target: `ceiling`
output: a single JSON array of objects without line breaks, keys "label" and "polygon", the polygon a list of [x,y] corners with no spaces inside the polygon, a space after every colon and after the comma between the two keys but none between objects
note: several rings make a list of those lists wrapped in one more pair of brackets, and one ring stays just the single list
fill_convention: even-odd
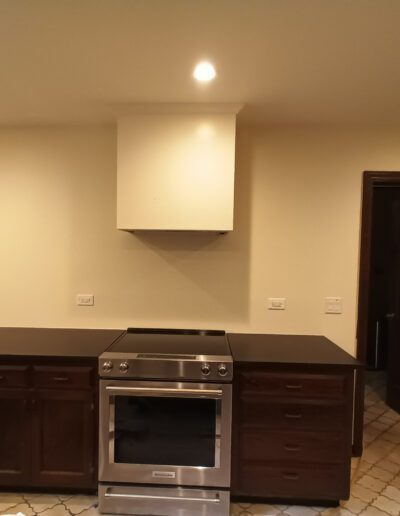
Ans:
[{"label": "ceiling", "polygon": [[[246,104],[239,118],[244,123],[271,125],[340,124],[400,125],[400,0],[0,0],[0,125],[64,123],[100,123],[114,121],[114,104],[166,102],[181,103],[237,102]],[[199,86],[191,77],[193,66],[204,57],[215,63],[219,77],[211,84]]]}]

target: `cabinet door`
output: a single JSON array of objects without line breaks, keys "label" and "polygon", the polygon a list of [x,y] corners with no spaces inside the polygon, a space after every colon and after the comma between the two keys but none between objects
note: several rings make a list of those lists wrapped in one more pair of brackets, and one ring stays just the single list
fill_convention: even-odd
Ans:
[{"label": "cabinet door", "polygon": [[85,390],[61,390],[39,389],[35,391],[33,402],[33,485],[47,487],[67,487],[92,488],[96,485],[94,462],[94,416],[93,392]]},{"label": "cabinet door", "polygon": [[5,486],[17,486],[28,485],[30,481],[31,467],[31,424],[30,401],[30,392],[25,389],[0,389],[0,412],[1,416],[0,433],[0,485]]}]

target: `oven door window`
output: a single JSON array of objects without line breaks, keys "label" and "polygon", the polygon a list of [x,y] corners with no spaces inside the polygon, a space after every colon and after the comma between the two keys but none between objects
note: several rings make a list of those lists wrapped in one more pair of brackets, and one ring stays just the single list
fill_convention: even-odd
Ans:
[{"label": "oven door window", "polygon": [[220,401],[215,399],[166,397],[134,396],[121,396],[117,395],[114,399],[114,463],[214,467],[216,466],[217,418]]}]

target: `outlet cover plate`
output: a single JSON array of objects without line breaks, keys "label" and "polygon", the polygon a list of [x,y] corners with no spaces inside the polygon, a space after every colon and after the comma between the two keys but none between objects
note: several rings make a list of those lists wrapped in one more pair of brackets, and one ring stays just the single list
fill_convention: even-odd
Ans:
[{"label": "outlet cover plate", "polygon": [[76,299],[76,304],[80,306],[93,306],[94,304],[94,295],[92,294],[77,294]]},{"label": "outlet cover plate", "polygon": [[285,310],[286,308],[286,298],[268,298],[268,309],[271,310]]}]

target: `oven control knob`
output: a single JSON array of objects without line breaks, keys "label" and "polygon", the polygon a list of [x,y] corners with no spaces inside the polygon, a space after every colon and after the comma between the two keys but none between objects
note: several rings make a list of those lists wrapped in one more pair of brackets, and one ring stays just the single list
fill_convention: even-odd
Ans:
[{"label": "oven control knob", "polygon": [[208,376],[210,374],[211,370],[211,368],[209,364],[205,363],[201,366],[201,371],[204,376]]},{"label": "oven control knob", "polygon": [[228,372],[228,370],[225,364],[220,364],[218,368],[218,372],[220,376],[226,376]]},{"label": "oven control knob", "polygon": [[125,361],[120,363],[119,369],[121,373],[127,373],[129,368],[129,366],[128,362]]},{"label": "oven control knob", "polygon": [[113,363],[110,361],[105,361],[102,365],[102,370],[106,373],[107,373],[111,371],[113,367]]}]

